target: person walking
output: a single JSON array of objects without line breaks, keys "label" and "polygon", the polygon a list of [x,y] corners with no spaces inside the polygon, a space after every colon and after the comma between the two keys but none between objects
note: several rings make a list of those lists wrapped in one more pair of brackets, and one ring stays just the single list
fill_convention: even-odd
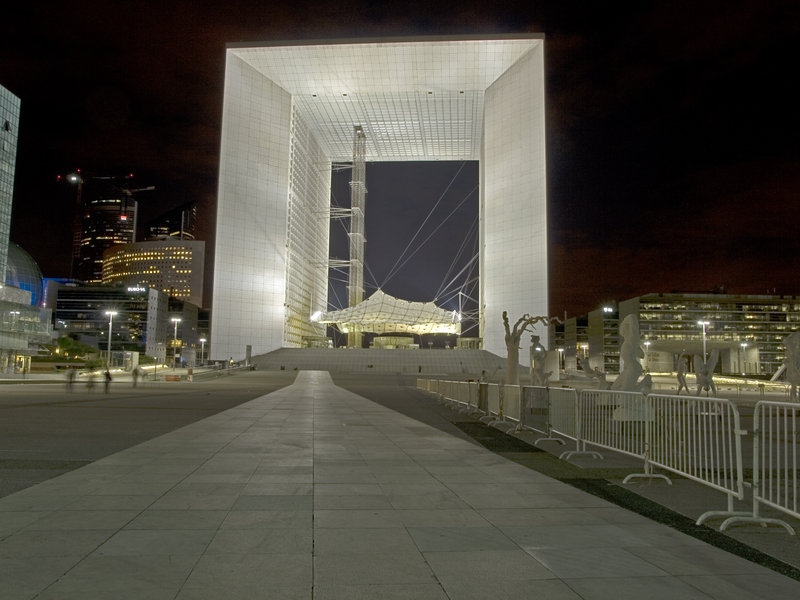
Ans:
[{"label": "person walking", "polygon": [[104,389],[105,393],[109,393],[110,389],[110,384],[112,380],[112,377],[109,370],[107,368],[104,375],[104,383],[105,387]]},{"label": "person walking", "polygon": [[75,369],[68,367],[67,374],[67,389],[68,393],[73,391],[73,386],[75,379]]},{"label": "person walking", "polygon": [[135,366],[132,371],[132,386],[135,388],[137,385],[138,378],[140,373],[139,371],[139,367]]}]

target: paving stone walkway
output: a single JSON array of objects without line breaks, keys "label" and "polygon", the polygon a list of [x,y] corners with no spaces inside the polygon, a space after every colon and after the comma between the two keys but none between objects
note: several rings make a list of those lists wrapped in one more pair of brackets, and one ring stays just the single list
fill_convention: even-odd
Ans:
[{"label": "paving stone walkway", "polygon": [[0,598],[77,599],[321,599],[442,600],[542,598],[553,599],[800,598],[800,583],[499,457],[477,445],[442,432],[334,386],[327,372],[301,372],[293,385],[93,463],[0,500]]}]

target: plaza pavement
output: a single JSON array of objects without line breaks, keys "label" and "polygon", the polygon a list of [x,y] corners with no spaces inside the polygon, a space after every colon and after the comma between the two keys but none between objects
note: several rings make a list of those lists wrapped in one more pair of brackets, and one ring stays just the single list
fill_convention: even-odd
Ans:
[{"label": "plaza pavement", "polygon": [[404,416],[336,386],[325,372],[300,372],[294,384],[101,459],[73,471],[0,499],[0,598],[81,599],[373,598],[390,599],[643,598],[797,598],[800,582],[730,554],[490,452],[479,445]]}]

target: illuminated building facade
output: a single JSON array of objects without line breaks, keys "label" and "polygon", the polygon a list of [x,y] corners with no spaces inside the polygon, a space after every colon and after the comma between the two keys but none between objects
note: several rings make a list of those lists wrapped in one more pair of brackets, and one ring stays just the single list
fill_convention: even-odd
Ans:
[{"label": "illuminated building facade", "polygon": [[783,341],[789,334],[800,330],[800,296],[744,295],[706,293],[653,293],[606,305],[589,313],[585,345],[580,338],[580,321],[587,322],[587,316],[569,319],[562,326],[567,370],[576,368],[576,356],[588,356],[592,367],[611,373],[619,372],[619,325],[629,314],[638,319],[642,346],[646,356],[641,363],[651,372],[675,372],[678,357],[686,355],[691,365],[694,356],[703,354],[703,327],[698,322],[707,322],[705,329],[706,352],[719,351],[718,373],[771,376],[780,369],[785,357]]},{"label": "illuminated building facade", "polygon": [[[346,42],[336,41],[265,44],[231,44],[227,49],[221,144],[211,335],[213,358],[243,358],[249,344],[255,356],[282,347],[301,347],[304,340],[324,336],[324,329],[309,316],[327,310],[328,251],[331,163],[353,160],[353,128],[360,125],[366,137],[366,161],[469,160],[480,161],[480,334],[488,351],[505,354],[502,313],[548,315],[547,237],[543,41],[537,34],[486,37],[408,38]],[[547,331],[541,331],[542,343],[547,346]]]},{"label": "illuminated building facade", "polygon": [[[38,302],[41,292],[41,276],[35,263],[28,254],[9,241],[19,124],[20,100],[4,87],[0,86],[0,373],[23,373],[29,369],[31,355],[35,353],[39,343],[48,342],[50,331],[50,312],[40,309]],[[22,289],[30,283],[30,289]],[[38,290],[36,278],[38,272]]]},{"label": "illuminated building facade", "polygon": [[156,238],[172,237],[179,239],[192,240],[196,239],[197,217],[197,208],[196,203],[191,202],[174,209],[148,222],[145,227],[147,239]]},{"label": "illuminated building facade", "polygon": [[103,268],[103,252],[114,245],[136,242],[137,213],[137,203],[130,185],[132,176],[113,177],[88,176],[80,174],[73,174],[67,177],[68,182],[76,185],[78,215],[74,227],[72,277],[87,284],[102,282]]},{"label": "illuminated building facade", "polygon": [[165,292],[170,296],[202,307],[205,242],[170,238],[114,246],[106,250],[103,255],[102,272],[102,282],[106,284],[121,284],[125,286],[142,286],[151,287]]},{"label": "illuminated building facade", "polygon": [[[52,290],[47,301],[54,306],[55,328],[59,336],[69,336],[104,351],[108,344],[109,311],[117,312],[112,321],[111,351],[136,351],[156,359],[158,363],[170,362],[174,352],[183,358],[185,364],[192,365],[199,354],[199,338],[197,324],[198,308],[190,303],[171,298],[160,290],[143,286],[99,286],[57,285],[53,296]],[[172,318],[180,318],[176,333]]]},{"label": "illuminated building facade", "polygon": [[20,100],[6,88],[0,86],[0,276],[5,277],[12,207],[19,124]]},{"label": "illuminated building facade", "polygon": [[741,373],[771,376],[780,368],[785,357],[783,341],[786,336],[800,329],[800,297],[794,296],[671,293],[667,294],[648,294],[618,303],[620,321],[630,314],[638,316],[642,341],[648,342],[647,351],[650,370],[674,370],[671,364],[673,356],[685,353],[691,355],[702,355],[703,328],[697,321],[708,321],[706,328],[706,346],[708,351],[715,349],[720,351],[719,370],[723,373]]}]

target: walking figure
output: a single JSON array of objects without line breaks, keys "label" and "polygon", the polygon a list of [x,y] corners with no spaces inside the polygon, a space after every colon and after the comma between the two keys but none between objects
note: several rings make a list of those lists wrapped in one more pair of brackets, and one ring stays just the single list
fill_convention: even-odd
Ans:
[{"label": "walking figure", "polygon": [[681,394],[680,393],[682,389],[686,389],[687,394],[691,394],[690,390],[686,381],[686,374],[688,370],[688,361],[685,356],[681,356],[678,362],[677,375],[678,388],[677,389],[677,394]]},{"label": "walking figure", "polygon": [[73,385],[75,380],[75,370],[72,368],[68,368],[67,373],[67,391],[72,393],[73,389]]},{"label": "walking figure", "polygon": [[112,381],[112,377],[109,370],[107,368],[104,375],[104,379],[105,393],[109,393],[110,389],[110,382]]},{"label": "walking figure", "polygon": [[132,384],[134,388],[137,386],[137,383],[139,375],[139,367],[137,366],[133,368],[132,373]]}]

